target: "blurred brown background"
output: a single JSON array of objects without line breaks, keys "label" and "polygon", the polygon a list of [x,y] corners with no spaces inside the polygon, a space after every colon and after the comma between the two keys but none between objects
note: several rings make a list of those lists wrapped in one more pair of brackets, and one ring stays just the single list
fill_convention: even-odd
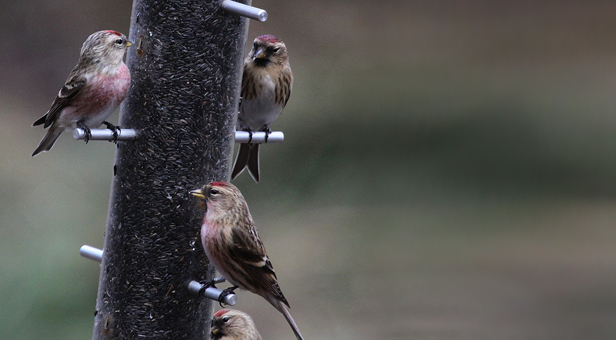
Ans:
[{"label": "blurred brown background", "polygon": [[[517,2],[464,1],[253,1],[270,13],[267,23],[250,22],[249,40],[262,33],[278,34],[287,44],[295,77],[294,92],[283,115],[272,127],[285,132],[285,143],[268,145],[262,151],[262,181],[257,187],[245,173],[235,182],[244,192],[298,324],[307,339],[616,339],[616,31],[616,3],[605,1]],[[65,133],[51,152],[30,159],[30,155],[45,132],[29,125],[45,112],[77,60],[80,46],[89,34],[102,28],[129,32],[131,1],[1,1],[0,22],[0,157],[0,332],[2,339],[91,339],[99,266],[77,255],[82,243],[102,247],[114,153],[113,144],[76,142]],[[262,299],[240,292],[238,308],[251,314],[265,339],[292,339],[292,334],[283,318]]]}]

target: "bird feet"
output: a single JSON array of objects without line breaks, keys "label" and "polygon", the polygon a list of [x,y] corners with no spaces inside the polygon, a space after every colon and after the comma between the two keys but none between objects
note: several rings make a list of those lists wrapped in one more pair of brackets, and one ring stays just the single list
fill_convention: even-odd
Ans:
[{"label": "bird feet", "polygon": [[252,129],[248,127],[243,127],[242,130],[249,133],[249,138],[248,143],[251,143],[253,137],[253,133],[254,133]]},{"label": "bird feet", "polygon": [[266,133],[265,138],[265,143],[269,142],[268,141],[269,136],[272,132],[270,128],[266,125],[265,125],[258,131],[261,131]]},{"label": "bird feet", "polygon": [[224,308],[225,307],[221,305],[224,301],[226,296],[227,296],[234,293],[235,290],[239,288],[239,287],[234,285],[223,290],[219,296],[218,301],[220,305],[220,306]]},{"label": "bird feet", "polygon": [[206,289],[211,287],[216,288],[216,284],[221,283],[226,281],[227,280],[223,277],[218,277],[220,278],[215,278],[202,284],[202,287],[199,291],[199,292],[202,296],[203,293]]},{"label": "bird feet", "polygon": [[112,140],[114,144],[117,144],[118,138],[118,132],[122,131],[121,130],[119,126],[116,126],[106,121],[103,121],[103,123],[107,128],[113,132],[113,140]]},{"label": "bird feet", "polygon": [[[218,277],[220,278],[215,278],[202,284],[202,286],[200,290],[199,291],[199,295],[204,296],[205,290],[208,288],[213,287],[211,288],[216,288],[215,284],[221,283],[226,281],[227,280],[223,277]],[[227,296],[234,293],[235,290],[240,287],[234,285],[223,290],[218,297],[217,301],[219,302],[220,306],[224,308],[223,304]]]},{"label": "bird feet", "polygon": [[85,134],[84,140],[86,144],[88,143],[90,138],[92,137],[90,128],[83,123],[83,121],[79,121],[76,123],[77,127],[78,127],[84,130]]}]

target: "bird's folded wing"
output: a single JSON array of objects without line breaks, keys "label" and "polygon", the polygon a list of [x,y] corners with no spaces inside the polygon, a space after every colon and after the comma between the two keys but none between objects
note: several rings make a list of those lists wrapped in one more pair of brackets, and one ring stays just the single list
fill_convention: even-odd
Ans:
[{"label": "bird's folded wing", "polygon": [[233,246],[230,252],[237,262],[241,264],[246,273],[252,277],[255,283],[257,281],[261,288],[265,289],[274,296],[288,304],[281,291],[277,282],[277,278],[272,265],[268,258],[263,245],[259,238],[254,234],[248,232],[240,228],[232,228]]},{"label": "bird's folded wing", "polygon": [[85,86],[87,81],[83,76],[72,75],[60,91],[46,115],[44,128],[46,128],[52,124],[56,121],[59,114],[62,110]]}]

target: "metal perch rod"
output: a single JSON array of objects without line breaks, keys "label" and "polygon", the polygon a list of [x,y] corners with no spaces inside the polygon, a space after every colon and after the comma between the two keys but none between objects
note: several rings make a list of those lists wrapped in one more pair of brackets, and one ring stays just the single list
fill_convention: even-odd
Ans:
[{"label": "metal perch rod", "polygon": [[[91,135],[90,140],[101,140],[110,141],[114,139],[114,132],[109,129],[90,129]],[[126,129],[122,128],[117,130],[117,141],[127,141],[135,139],[137,134],[136,130],[130,129]],[[84,140],[86,135],[85,130],[78,128],[73,131],[73,138],[77,140]]]},{"label": "metal perch rod", "polygon": [[[273,131],[268,135],[267,143],[282,143],[284,140],[284,133],[280,131]],[[250,133],[243,131],[235,131],[235,143],[248,143],[250,138]],[[250,140],[250,143],[265,143],[265,139],[266,133],[264,132],[252,132],[252,140]]]},{"label": "metal perch rod", "polygon": [[[250,140],[250,133],[243,131],[235,131],[235,142],[238,143],[249,143],[248,142],[257,144],[261,143],[265,143],[265,139],[266,133],[260,131],[252,133],[252,140]],[[95,140],[112,141],[114,138],[112,131],[108,129],[91,129],[91,135],[90,140]],[[123,128],[118,130],[118,141],[127,141],[135,139],[137,135],[137,131],[132,129],[127,129]],[[284,140],[284,133],[280,131],[273,131],[268,135],[267,143],[282,143]],[[73,139],[80,140],[85,139],[85,130],[78,128],[73,131]]]},{"label": "metal perch rod", "polygon": [[[216,288],[210,287],[207,287],[203,293],[206,298],[224,303],[228,305],[234,306],[237,301],[236,295],[232,293],[227,295],[223,297],[221,301],[221,297],[222,291]],[[192,293],[198,294],[203,287],[203,285],[196,281],[191,281],[188,286],[189,291],[194,292]]]},{"label": "metal perch rod", "polygon": [[251,19],[256,20],[263,22],[267,21],[268,15],[265,10],[254,7],[233,1],[229,0],[224,0],[222,3],[222,8],[229,12],[243,16]]},{"label": "metal perch rod", "polygon": [[95,261],[100,262],[102,261],[103,251],[103,250],[87,245],[83,245],[80,249],[80,254],[81,256]]}]

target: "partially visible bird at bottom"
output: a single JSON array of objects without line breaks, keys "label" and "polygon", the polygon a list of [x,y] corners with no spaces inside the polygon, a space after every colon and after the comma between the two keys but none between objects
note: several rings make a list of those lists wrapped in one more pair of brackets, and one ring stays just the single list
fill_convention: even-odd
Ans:
[{"label": "partially visible bird at bottom", "polygon": [[261,340],[261,337],[251,317],[242,311],[229,309],[223,309],[214,313],[211,323],[211,340]]},{"label": "partially visible bird at bottom", "polygon": [[110,30],[96,32],[89,36],[82,46],[78,63],[72,71],[46,114],[33,123],[33,126],[43,125],[49,129],[31,156],[35,156],[41,152],[49,151],[62,132],[70,132],[79,127],[86,131],[86,143],[91,135],[90,128],[95,128],[104,124],[117,135],[116,127],[105,121],[124,99],[130,86],[131,76],[129,71],[123,60],[126,50],[131,45],[126,36],[118,32]]},{"label": "partially visible bird at bottom", "polygon": [[213,182],[190,192],[200,199],[200,204],[206,208],[201,230],[201,238],[203,247],[210,262],[226,280],[234,286],[224,291],[231,292],[238,288],[244,289],[261,296],[282,313],[299,340],[303,338],[297,326],[288,309],[289,305],[280,288],[272,265],[268,257],[262,242],[259,237],[247,204],[239,189],[230,183],[222,182]]},{"label": "partially visible bird at bottom", "polygon": [[[269,127],[281,114],[288,101],[292,91],[293,77],[288,58],[288,52],[284,43],[274,35],[262,35],[255,39],[251,50],[245,60],[243,72],[241,92],[242,97],[237,120],[236,129],[250,132],[259,131],[266,132],[266,140],[271,131]],[[231,179],[235,178],[246,168],[257,184],[260,180],[259,151],[259,144],[249,142],[240,145],[232,172]]]}]

